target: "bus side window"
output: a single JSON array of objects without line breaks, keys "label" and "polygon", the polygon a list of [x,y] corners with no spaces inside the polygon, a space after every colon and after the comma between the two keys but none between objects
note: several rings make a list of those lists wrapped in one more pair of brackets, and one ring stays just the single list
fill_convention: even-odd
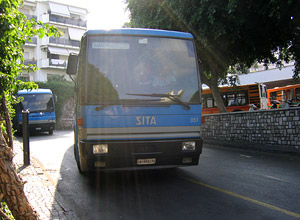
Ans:
[{"label": "bus side window", "polygon": [[203,108],[207,108],[206,98],[202,97],[202,106]]},{"label": "bus side window", "polygon": [[203,95],[202,102],[203,102],[202,105],[203,103],[203,108],[211,108],[216,107],[216,103],[213,98],[212,95],[208,94],[207,95]]},{"label": "bus side window", "polygon": [[213,99],[211,98],[207,98],[207,106],[208,108],[212,108],[214,106],[213,103]]},{"label": "bus side window", "polygon": [[236,106],[237,105],[237,101],[234,94],[229,94],[227,95],[228,99],[228,106]]},{"label": "bus side window", "polygon": [[286,102],[287,101],[286,98],[286,94],[285,90],[282,90],[281,93],[281,98],[282,102]]},{"label": "bus side window", "polygon": [[244,92],[240,92],[242,93],[238,93],[236,96],[236,100],[237,98],[238,105],[244,105],[248,104],[248,99],[246,97],[246,93]]},{"label": "bus side window", "polygon": [[300,88],[296,88],[295,91],[295,98],[296,100],[294,101],[300,101]]},{"label": "bus side window", "polygon": [[226,93],[225,95],[224,93],[222,98],[223,98],[224,105],[227,107],[228,105],[228,101]]},{"label": "bus side window", "polygon": [[287,101],[292,100],[294,99],[293,95],[294,97],[294,90],[293,89],[289,89],[286,91],[286,95]]},{"label": "bus side window", "polygon": [[271,92],[270,94],[271,100],[276,100],[277,96],[277,92]]}]

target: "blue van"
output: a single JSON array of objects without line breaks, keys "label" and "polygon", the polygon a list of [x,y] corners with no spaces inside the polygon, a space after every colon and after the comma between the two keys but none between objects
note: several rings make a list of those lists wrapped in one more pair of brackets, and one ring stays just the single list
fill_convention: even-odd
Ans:
[{"label": "blue van", "polygon": [[18,133],[22,133],[22,110],[29,110],[29,127],[30,131],[44,132],[48,132],[49,134],[53,134],[53,130],[55,129],[56,120],[55,111],[55,102],[56,98],[50,89],[38,89],[34,90],[20,90],[16,95],[23,98],[23,100],[15,106],[16,113],[15,117],[13,121],[14,128]]}]

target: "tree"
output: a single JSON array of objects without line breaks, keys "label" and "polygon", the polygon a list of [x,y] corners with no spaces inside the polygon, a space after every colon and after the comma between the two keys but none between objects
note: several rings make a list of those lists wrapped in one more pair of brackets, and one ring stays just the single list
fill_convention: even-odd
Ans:
[{"label": "tree", "polygon": [[234,0],[152,0],[127,0],[128,5],[131,15],[130,21],[126,26],[133,27],[155,28],[191,32],[195,38],[197,52],[201,69],[201,76],[202,82],[208,85],[211,89],[214,98],[221,112],[225,112],[226,110],[218,89],[218,84],[226,82],[228,73],[247,73],[248,69],[256,62],[260,62],[266,64],[275,63],[281,68],[284,62],[295,61],[294,78],[299,78],[300,57],[299,44],[300,27],[299,26],[299,1],[295,0],[246,0],[242,1]]},{"label": "tree", "polygon": [[[8,207],[16,219],[37,219],[38,217],[28,202],[23,191],[23,185],[22,181],[18,176],[12,162],[13,156],[13,136],[10,116],[13,112],[11,104],[17,101],[14,95],[17,91],[23,88],[36,88],[35,83],[24,83],[17,79],[18,75],[26,68],[24,64],[23,53],[23,47],[26,39],[30,40],[33,36],[37,35],[41,38],[45,35],[49,36],[53,34],[58,34],[57,29],[33,20],[29,20],[21,13],[18,10],[19,5],[24,2],[20,0],[0,0],[0,127],[0,194],[3,195]],[[36,69],[32,65],[31,68]]]}]

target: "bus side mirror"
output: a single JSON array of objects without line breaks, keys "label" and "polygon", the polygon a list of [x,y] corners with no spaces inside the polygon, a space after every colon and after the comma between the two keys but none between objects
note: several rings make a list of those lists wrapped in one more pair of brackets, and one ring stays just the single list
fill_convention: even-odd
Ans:
[{"label": "bus side mirror", "polygon": [[69,75],[76,75],[77,71],[78,60],[78,56],[77,54],[73,54],[71,53],[68,58],[67,73]]}]

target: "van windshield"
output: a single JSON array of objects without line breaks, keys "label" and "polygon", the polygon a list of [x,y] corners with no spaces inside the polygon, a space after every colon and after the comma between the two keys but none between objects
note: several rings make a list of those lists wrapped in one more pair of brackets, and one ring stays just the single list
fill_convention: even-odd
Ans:
[{"label": "van windshield", "polygon": [[52,96],[51,94],[21,94],[23,95],[19,95],[25,99],[21,102],[22,109],[27,110],[27,109],[31,112],[53,112],[54,110],[54,108]]}]

